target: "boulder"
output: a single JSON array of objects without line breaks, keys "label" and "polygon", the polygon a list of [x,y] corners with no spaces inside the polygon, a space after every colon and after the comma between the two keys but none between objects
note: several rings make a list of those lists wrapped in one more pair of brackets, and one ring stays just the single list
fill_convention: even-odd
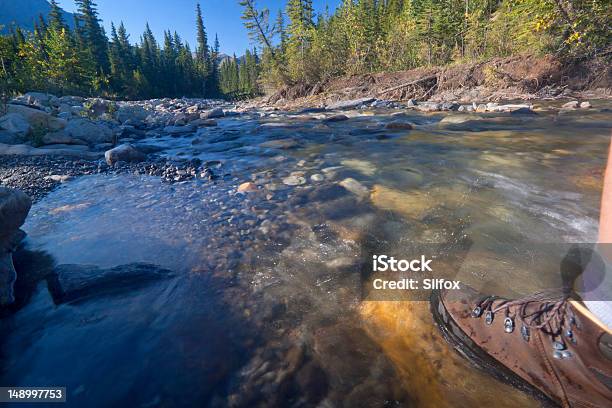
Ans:
[{"label": "boulder", "polygon": [[3,144],[14,144],[21,143],[23,142],[22,137],[14,133],[8,131],[2,130],[0,130],[0,143]]},{"label": "boulder", "polygon": [[571,101],[562,105],[562,108],[565,109],[575,109],[579,107],[579,101]]},{"label": "boulder", "polygon": [[78,300],[98,295],[105,295],[139,288],[157,281],[174,277],[171,271],[152,264],[144,263],[135,263],[104,269],[90,265],[58,265],[48,279],[49,290],[56,304]]},{"label": "boulder", "polygon": [[21,136],[25,136],[29,134],[32,129],[28,121],[22,116],[18,114],[14,113],[8,113],[0,118],[0,128]]},{"label": "boulder", "polygon": [[18,114],[24,118],[28,122],[31,127],[41,127],[53,131],[59,130],[65,128],[67,124],[66,120],[55,117],[44,111],[30,107],[21,105],[9,104],[8,107],[8,113]]},{"label": "boulder", "polygon": [[360,99],[340,101],[331,104],[327,106],[327,110],[339,110],[354,109],[373,102],[377,99],[374,98],[360,98]]},{"label": "boulder", "polygon": [[201,113],[200,116],[201,119],[209,119],[220,118],[225,116],[223,109],[219,108],[214,108],[214,109]]},{"label": "boulder", "polygon": [[61,131],[47,133],[44,137],[43,135],[42,143],[45,145],[61,144],[68,145],[88,145],[84,140],[74,138],[67,133],[63,130],[59,130]]},{"label": "boulder", "polygon": [[18,229],[24,223],[32,204],[31,200],[28,195],[18,190],[0,187],[0,307],[10,304],[14,301],[13,285],[16,278],[16,272],[13,264],[12,253],[18,243],[23,237],[23,233]]},{"label": "boulder", "polygon": [[108,142],[112,142],[113,136],[113,132],[111,128],[104,123],[96,122],[82,118],[70,120],[64,130],[64,134],[74,139],[78,139],[90,144],[95,144]]},{"label": "boulder", "polygon": [[349,117],[345,115],[341,114],[336,114],[338,115],[333,115],[324,119],[324,122],[336,122],[345,121],[349,119]]},{"label": "boulder", "polygon": [[146,160],[146,155],[141,152],[131,145],[129,144],[123,144],[105,152],[105,159],[107,163],[111,166],[120,161],[127,162],[140,162]]},{"label": "boulder", "polygon": [[587,109],[592,107],[591,103],[588,101],[583,101],[585,102],[581,102],[579,106],[583,109]]},{"label": "boulder", "polygon": [[70,148],[65,147],[56,149],[50,148],[36,148],[29,145],[21,144],[12,145],[0,143],[0,155],[38,156],[47,155],[65,156],[82,158],[93,159],[97,159],[103,154],[95,152],[81,150],[79,146],[69,146]]},{"label": "boulder", "polygon": [[124,123],[130,120],[138,124],[144,122],[149,115],[149,112],[141,106],[128,105],[124,105],[119,108],[116,113],[115,117],[120,123]]},{"label": "boulder", "polygon": [[413,125],[409,122],[401,121],[393,121],[386,124],[385,128],[389,130],[409,130],[413,129]]},{"label": "boulder", "polygon": [[54,95],[38,92],[29,92],[12,100],[15,102],[28,105],[32,105],[40,107],[49,107],[53,104],[58,103],[59,99]]}]

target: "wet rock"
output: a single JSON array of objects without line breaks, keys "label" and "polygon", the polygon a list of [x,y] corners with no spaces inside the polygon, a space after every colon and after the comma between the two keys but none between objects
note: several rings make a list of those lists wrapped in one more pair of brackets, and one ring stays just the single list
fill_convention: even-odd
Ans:
[{"label": "wet rock", "polygon": [[249,182],[245,182],[240,185],[237,190],[238,193],[245,193],[254,192],[258,191],[257,185],[255,183]]},{"label": "wet rock", "polygon": [[373,102],[377,99],[374,98],[360,98],[360,99],[341,101],[331,104],[327,106],[327,110],[337,110],[354,109]]},{"label": "wet rock", "polygon": [[302,185],[306,183],[306,179],[302,176],[296,175],[291,175],[283,179],[283,183],[286,185],[293,186]]},{"label": "wet rock", "polygon": [[[374,164],[370,162],[365,160],[351,159],[343,160],[341,162],[342,165],[350,168],[357,171],[362,174],[369,177],[373,176],[377,172],[377,168]],[[323,172],[327,173],[328,169],[322,169]]]},{"label": "wet rock", "polygon": [[298,146],[299,144],[296,140],[289,138],[285,139],[280,139],[267,141],[259,145],[260,147],[265,148],[286,149],[290,149]]},{"label": "wet rock", "polygon": [[562,105],[562,109],[574,109],[578,108],[580,104],[579,101],[571,101]]},{"label": "wet rock", "polygon": [[223,109],[219,108],[214,108],[214,109],[201,113],[200,116],[201,119],[210,119],[221,118],[225,116]]},{"label": "wet rock", "polygon": [[583,101],[585,102],[581,102],[579,106],[583,109],[587,109],[592,107],[591,103],[588,101]]},{"label": "wet rock", "polygon": [[78,300],[93,296],[133,290],[154,282],[174,277],[171,271],[152,264],[144,263],[134,263],[107,269],[102,269],[96,266],[86,265],[58,265],[48,279],[49,290],[56,304]]},{"label": "wet rock", "polygon": [[317,173],[318,174],[315,174],[311,175],[310,179],[314,182],[321,182],[326,178],[322,175]]},{"label": "wet rock", "polygon": [[22,237],[19,231],[19,227],[24,223],[32,204],[31,199],[24,193],[18,190],[0,187],[0,307],[5,306],[14,302],[13,285],[16,278],[16,272],[13,264],[12,253],[16,245],[16,241],[22,240],[15,238],[17,234]]},{"label": "wet rock", "polygon": [[337,114],[339,115],[333,115],[324,119],[324,122],[332,123],[335,122],[345,121],[349,119],[349,117],[345,115],[341,114]]},{"label": "wet rock", "polygon": [[389,211],[393,211],[409,218],[420,219],[432,208],[436,205],[435,199],[426,193],[418,191],[410,192],[406,192],[390,188],[380,185],[375,185],[373,189],[370,197],[373,204],[380,209]]},{"label": "wet rock", "polygon": [[218,125],[217,121],[213,119],[201,119],[201,118],[190,122],[190,126],[191,125],[199,127],[214,127]]},{"label": "wet rock", "polygon": [[30,107],[21,105],[8,104],[8,114],[18,114],[26,120],[32,128],[39,127],[53,131],[62,129],[66,127],[67,123],[65,120],[55,117],[44,111]]},{"label": "wet rock", "polygon": [[443,118],[438,124],[439,128],[450,130],[464,130],[477,132],[479,131],[496,130],[513,129],[524,124],[520,117],[496,117],[488,118],[481,116],[465,114],[459,115],[450,115]]},{"label": "wet rock", "polygon": [[338,184],[343,187],[350,192],[354,194],[360,198],[366,198],[369,194],[369,189],[365,186],[356,180],[352,178],[346,178]]},{"label": "wet rock", "polygon": [[108,165],[112,165],[111,166],[120,161],[125,162],[140,162],[146,159],[145,155],[130,144],[124,144],[112,149],[105,152],[105,159]]},{"label": "wet rock", "polygon": [[0,118],[0,128],[20,136],[25,136],[29,134],[32,129],[30,125],[26,119],[22,116],[18,114],[14,113],[10,113],[5,115]]},{"label": "wet rock", "polygon": [[418,110],[424,112],[433,112],[440,111],[441,109],[441,104],[433,102],[423,102],[416,106],[417,111]]},{"label": "wet rock", "polygon": [[390,122],[385,125],[385,128],[389,130],[409,130],[413,129],[413,125],[409,122],[401,121],[397,120],[399,121],[394,121]]},{"label": "wet rock", "polygon": [[514,109],[510,111],[510,114],[513,115],[536,115],[538,114],[529,107],[519,107],[521,108]]}]

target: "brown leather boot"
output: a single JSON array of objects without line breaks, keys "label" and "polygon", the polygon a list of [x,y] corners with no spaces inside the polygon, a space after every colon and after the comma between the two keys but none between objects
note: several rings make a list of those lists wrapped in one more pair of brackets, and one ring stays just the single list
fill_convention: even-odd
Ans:
[{"label": "brown leather boot", "polygon": [[569,300],[567,295],[548,293],[542,293],[523,299],[511,300],[490,296],[484,297],[470,288],[458,290],[432,293],[432,312],[445,337],[459,352],[478,366],[504,382],[508,382],[548,403],[560,404],[564,407],[612,407],[612,336],[610,330],[600,322],[579,302]]}]

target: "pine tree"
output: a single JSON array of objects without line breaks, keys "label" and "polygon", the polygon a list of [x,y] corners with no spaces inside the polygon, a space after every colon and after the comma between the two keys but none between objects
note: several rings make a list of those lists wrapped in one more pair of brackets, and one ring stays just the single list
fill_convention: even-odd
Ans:
[{"label": "pine tree", "polygon": [[50,0],[50,4],[51,8],[49,15],[49,26],[53,29],[57,30],[63,28],[67,28],[67,26],[62,15],[62,11],[57,2],[57,0]]},{"label": "pine tree", "polygon": [[82,33],[84,42],[95,62],[97,71],[100,76],[104,76],[110,72],[110,63],[108,55],[108,41],[98,18],[97,7],[96,3],[92,0],[74,0],[78,7],[77,18],[78,24],[82,26]]},{"label": "pine tree", "polygon": [[206,93],[208,76],[210,75],[210,56],[207,36],[203,21],[203,19],[200,4],[198,3],[196,7],[196,18],[197,40],[196,58],[198,67],[202,77],[202,89],[204,93]]}]

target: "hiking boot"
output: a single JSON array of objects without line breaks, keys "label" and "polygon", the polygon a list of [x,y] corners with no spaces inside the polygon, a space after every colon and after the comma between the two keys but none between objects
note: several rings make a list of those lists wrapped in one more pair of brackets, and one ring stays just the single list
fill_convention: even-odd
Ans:
[{"label": "hiking boot", "polygon": [[460,290],[432,292],[432,312],[446,339],[462,354],[478,366],[501,380],[530,393],[548,405],[561,405],[565,407],[612,407],[612,336],[610,330],[600,322],[578,301],[570,300],[566,293],[541,293],[522,299],[510,300],[492,296],[483,296],[470,288],[465,287]]}]

